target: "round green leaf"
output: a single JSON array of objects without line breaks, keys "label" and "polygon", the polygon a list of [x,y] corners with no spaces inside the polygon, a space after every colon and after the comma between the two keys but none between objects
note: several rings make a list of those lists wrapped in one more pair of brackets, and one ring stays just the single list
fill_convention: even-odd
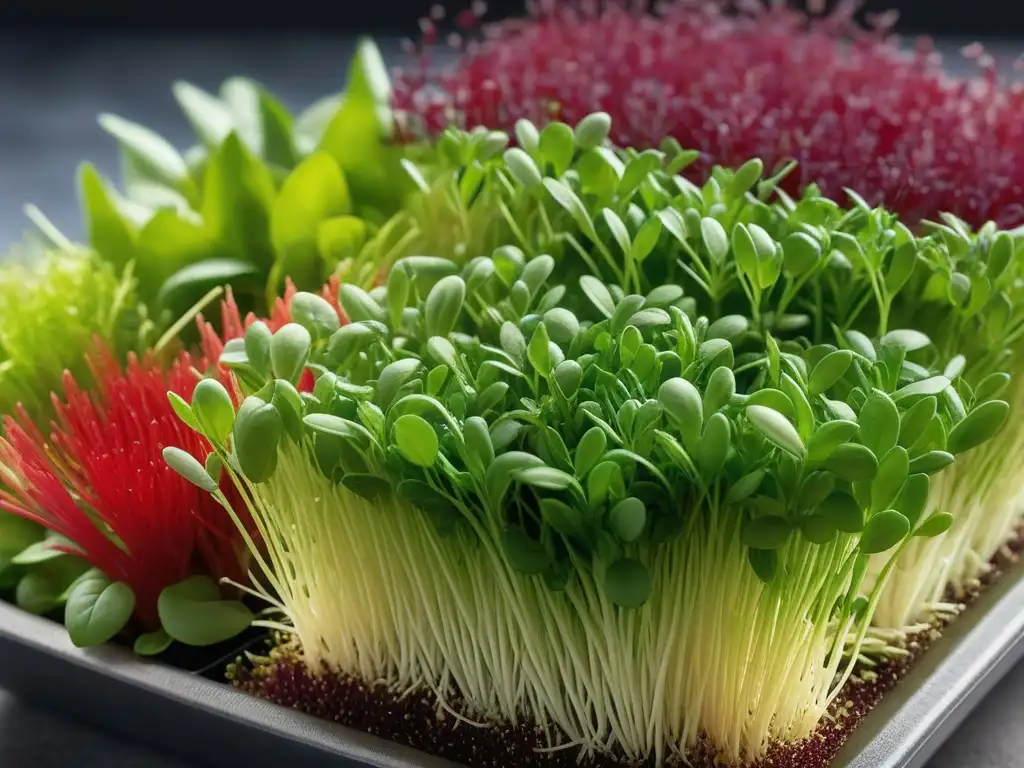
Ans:
[{"label": "round green leaf", "polygon": [[706,420],[714,413],[729,405],[736,391],[735,375],[730,367],[722,365],[712,371],[705,389],[703,400],[703,415]]},{"label": "round green leaf", "polygon": [[910,524],[906,517],[894,510],[889,509],[878,513],[869,518],[860,539],[859,546],[860,551],[865,554],[875,554],[887,551],[896,545],[906,537],[910,530]]},{"label": "round green leaf", "polygon": [[141,656],[156,656],[165,651],[173,642],[173,638],[169,635],[162,628],[153,632],[141,634],[136,640],[134,644],[134,652]]},{"label": "round green leaf", "polygon": [[273,335],[268,326],[262,321],[254,321],[246,331],[244,337],[244,347],[248,363],[254,370],[261,374],[265,373],[270,363],[270,349]]},{"label": "round green leaf", "polygon": [[723,413],[714,413],[708,420],[700,444],[699,462],[701,471],[706,478],[713,478],[721,471],[727,459],[731,443],[731,429],[729,421]]},{"label": "round green leaf", "polygon": [[711,323],[706,332],[705,337],[706,340],[715,339],[723,339],[731,342],[737,339],[749,329],[749,321],[745,316],[732,314],[723,316]]},{"label": "round green leaf", "polygon": [[699,392],[691,382],[679,377],[666,380],[660,387],[658,393],[658,401],[670,419],[681,432],[686,447],[691,451],[696,448],[702,431],[703,415],[702,400]]},{"label": "round green leaf", "polygon": [[801,518],[800,523],[800,530],[802,535],[810,542],[816,544],[825,544],[832,540],[837,530],[832,520],[823,514],[816,513]]},{"label": "round green leaf", "polygon": [[606,112],[594,112],[586,116],[578,122],[574,130],[575,142],[579,150],[584,151],[600,146],[607,138],[611,125],[611,118]]},{"label": "round green leaf", "polygon": [[631,609],[640,607],[648,600],[653,589],[653,579],[650,572],[644,564],[637,560],[629,558],[623,558],[612,563],[608,568],[605,575],[604,585],[606,593],[613,603],[621,607]]},{"label": "round green leaf", "polygon": [[860,441],[877,456],[884,456],[896,445],[900,428],[900,415],[895,403],[883,392],[875,392],[870,395],[861,408],[858,418]]},{"label": "round green leaf", "polygon": [[564,490],[572,486],[575,482],[573,476],[556,468],[543,466],[522,469],[512,473],[513,478],[520,483],[545,490]]},{"label": "round green leaf", "polygon": [[162,452],[162,456],[169,467],[189,482],[205,491],[212,492],[217,489],[217,484],[211,477],[204,466],[190,454],[176,447],[165,447]]},{"label": "round green leaf", "polygon": [[288,323],[278,330],[272,337],[270,349],[271,362],[274,375],[293,384],[297,383],[309,357],[312,340],[309,332],[302,326],[296,323]]},{"label": "round green leaf", "polygon": [[208,576],[199,575],[188,578],[163,590],[158,599],[158,613],[163,628],[170,637],[187,645],[196,646],[209,646],[232,638],[244,631],[255,617],[244,604],[236,600],[224,600],[215,581]]},{"label": "round green leaf", "polygon": [[822,394],[838,382],[846,373],[853,359],[853,353],[849,350],[836,350],[824,356],[815,366],[810,376],[808,390],[811,395]]},{"label": "round green leaf", "polygon": [[978,446],[995,435],[1005,424],[1009,414],[1009,406],[1007,402],[999,400],[989,400],[971,411],[965,418],[956,425],[950,433],[946,447],[951,454],[959,454]]},{"label": "round green leaf", "polygon": [[342,479],[342,485],[357,495],[369,501],[373,501],[387,496],[391,489],[390,483],[385,479],[366,473],[346,472]]},{"label": "round green leaf", "polygon": [[554,168],[555,175],[561,175],[569,167],[576,148],[574,132],[569,126],[562,122],[554,121],[549,123],[541,130],[538,151],[543,160],[551,164]]},{"label": "round green leaf", "polygon": [[576,394],[582,381],[583,375],[583,370],[576,360],[564,360],[555,367],[553,374],[554,379],[557,384],[560,391],[567,398],[573,398]]},{"label": "round green leaf", "polygon": [[750,520],[745,526],[740,539],[744,545],[753,549],[770,550],[778,549],[786,542],[792,530],[792,524],[783,517],[776,515],[767,515]]},{"label": "round green leaf", "polygon": [[817,264],[821,256],[821,246],[805,232],[795,232],[786,236],[782,241],[783,253],[783,265],[788,274],[795,276],[802,275]]},{"label": "round green leaf", "polygon": [[440,280],[431,290],[426,299],[424,317],[425,326],[428,336],[437,336],[446,337],[453,331],[461,313],[466,293],[466,287],[462,278],[456,275],[451,275]]},{"label": "round green leaf", "polygon": [[758,469],[753,471],[742,477],[731,485],[726,495],[726,502],[730,504],[737,503],[746,499],[753,495],[759,488],[764,478],[765,474],[764,469]]},{"label": "round green leaf", "polygon": [[554,498],[545,498],[540,501],[541,515],[544,521],[556,531],[564,536],[571,537],[581,536],[584,530],[582,515],[578,509]]},{"label": "round green leaf", "polygon": [[1009,385],[1011,378],[1009,374],[1002,372],[997,372],[989,375],[982,380],[975,389],[975,402],[981,403],[999,396],[1006,388]]},{"label": "round green leaf", "polygon": [[399,450],[406,459],[415,465],[426,468],[433,466],[437,459],[439,448],[439,443],[436,433],[429,423],[420,416],[413,414],[407,414],[398,418],[394,424],[394,439]]},{"label": "round green leaf", "polygon": [[262,483],[270,478],[277,466],[277,453],[284,426],[282,418],[278,410],[272,405],[255,396],[245,398],[238,411],[233,429],[233,450],[240,469],[247,479],[254,483]]},{"label": "round green leaf", "polygon": [[505,532],[503,539],[503,548],[511,566],[517,571],[529,575],[538,575],[545,572],[551,566],[551,559],[548,553],[540,543],[532,539],[518,526],[510,526]]},{"label": "round green leaf", "polygon": [[926,520],[913,532],[913,536],[917,537],[932,538],[940,535],[948,530],[951,526],[953,522],[953,516],[945,512],[933,514]]},{"label": "round green leaf", "polygon": [[608,525],[611,531],[623,541],[628,543],[634,541],[640,537],[646,525],[647,519],[646,508],[642,500],[635,497],[628,497],[618,502],[609,512]]},{"label": "round green leaf", "polygon": [[914,459],[910,463],[910,472],[915,474],[918,473],[929,475],[937,473],[954,462],[954,455],[944,451],[932,450]]},{"label": "round green leaf", "polygon": [[503,157],[506,166],[516,180],[526,188],[530,189],[540,186],[542,182],[542,176],[535,162],[528,154],[518,147],[514,147],[506,150]]},{"label": "round green leaf", "polygon": [[905,386],[896,391],[893,396],[896,400],[910,397],[933,396],[940,394],[951,384],[950,380],[944,376],[933,376],[912,383]]},{"label": "round green leaf", "polygon": [[[351,283],[344,283],[340,286],[339,301],[345,313],[352,323],[358,323],[368,321],[373,321],[383,323],[387,322],[387,314],[377,301],[372,298],[366,291]],[[408,260],[403,260],[403,264],[408,263]]]},{"label": "round green leaf", "polygon": [[422,362],[414,358],[403,358],[386,365],[379,375],[374,400],[379,407],[386,411],[401,388],[416,375],[422,366]]},{"label": "round green leaf", "polygon": [[894,508],[907,518],[911,526],[915,525],[926,508],[930,489],[930,478],[924,474],[911,474],[908,478],[894,504]]},{"label": "round green leaf", "polygon": [[763,550],[750,548],[748,551],[748,560],[759,580],[766,584],[772,583],[776,575],[778,567],[778,554],[773,550]]},{"label": "round green leaf", "polygon": [[704,217],[701,221],[701,231],[702,237],[711,259],[714,263],[720,265],[724,262],[729,250],[729,240],[724,228],[718,220],[710,217]]},{"label": "round green leaf", "polygon": [[124,628],[133,614],[135,603],[135,597],[130,587],[122,582],[112,582],[101,572],[93,570],[78,580],[68,596],[65,608],[65,623],[72,641],[76,647],[94,646],[108,641]]},{"label": "round green leaf", "polygon": [[833,528],[839,531],[852,534],[861,532],[865,524],[865,513],[860,504],[849,494],[842,492],[833,492],[820,503],[815,511],[827,519]]},{"label": "round green leaf", "polygon": [[825,462],[824,467],[846,481],[853,482],[872,479],[876,475],[878,468],[878,462],[874,453],[866,446],[855,443],[845,443],[836,448],[829,459]]},{"label": "round green leaf", "polygon": [[216,379],[206,378],[198,383],[193,392],[191,409],[203,433],[215,444],[223,444],[231,433],[235,417],[235,409],[230,395],[225,387]]},{"label": "round green leaf", "polygon": [[590,471],[598,463],[605,452],[607,444],[607,435],[601,427],[594,426],[583,435],[576,449],[574,461],[574,466],[576,477],[581,479],[585,477]]},{"label": "round green leaf", "polygon": [[797,432],[792,423],[776,410],[760,405],[751,405],[746,408],[746,414],[751,424],[769,440],[777,446],[799,458],[804,455],[804,446]]},{"label": "round green leaf", "polygon": [[900,418],[898,443],[909,449],[925,432],[937,412],[937,399],[933,397],[925,397],[914,403]]},{"label": "round green leaf", "polygon": [[872,483],[871,492],[872,507],[877,513],[892,506],[903,487],[909,473],[909,456],[905,448],[901,446],[896,446],[887,453],[879,463],[878,471]]},{"label": "round green leaf", "polygon": [[919,331],[910,329],[901,329],[888,332],[881,339],[881,345],[891,345],[901,347],[908,352],[916,351],[930,345],[931,341],[927,335]]},{"label": "round green leaf", "polygon": [[290,311],[291,319],[306,329],[314,339],[326,339],[340,327],[340,321],[337,313],[330,303],[320,296],[306,292],[298,292],[293,297],[290,303]]},{"label": "round green leaf", "polygon": [[841,445],[851,440],[858,431],[858,423],[845,420],[835,420],[823,423],[816,429],[808,442],[807,451],[808,461],[818,463],[823,462],[830,458],[835,450]]}]

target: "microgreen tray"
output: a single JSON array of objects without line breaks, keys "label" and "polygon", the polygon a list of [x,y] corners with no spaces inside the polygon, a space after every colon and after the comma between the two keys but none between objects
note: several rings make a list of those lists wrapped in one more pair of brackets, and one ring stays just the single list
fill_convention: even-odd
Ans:
[{"label": "microgreen tray", "polygon": [[[140,660],[125,649],[111,645],[86,651],[73,648],[62,626],[0,602],[0,685],[27,701],[151,747],[208,766],[320,766],[374,766],[378,768],[456,768],[454,763],[248,696],[209,677],[239,650],[190,673],[157,661]],[[853,733],[832,764],[835,768],[917,768],[925,763],[1000,678],[1024,655],[1024,569],[1017,568],[983,593],[971,607],[950,626]],[[138,713],[132,719],[108,717],[111,711]]]}]

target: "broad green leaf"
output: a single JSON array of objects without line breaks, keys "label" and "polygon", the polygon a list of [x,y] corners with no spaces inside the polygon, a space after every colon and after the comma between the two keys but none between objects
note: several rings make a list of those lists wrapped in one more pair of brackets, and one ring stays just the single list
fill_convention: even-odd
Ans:
[{"label": "broad green leaf", "polygon": [[[224,249],[204,228],[201,222],[194,221],[173,210],[163,209],[156,211],[139,232],[137,237],[135,271],[140,296],[148,302],[156,299],[165,283],[177,273],[193,265],[197,266],[207,261],[226,262],[223,258]],[[242,270],[237,279],[231,277],[225,278],[243,294],[249,286],[259,287],[260,279],[258,270],[244,262],[238,262]],[[174,304],[174,308],[191,306],[209,289],[210,283],[200,281],[181,294]]]},{"label": "broad green leaf", "polygon": [[745,412],[749,421],[763,435],[777,446],[799,458],[803,457],[805,451],[804,446],[797,431],[789,420],[776,410],[760,405],[752,405],[747,407]]},{"label": "broad green leaf", "polygon": [[877,554],[891,549],[904,539],[910,531],[910,525],[906,517],[894,510],[890,509],[878,513],[869,518],[860,539],[859,548],[863,554]]},{"label": "broad green leaf", "polygon": [[79,171],[79,185],[82,208],[86,219],[85,224],[90,245],[103,259],[111,263],[119,273],[136,257],[136,233],[133,226],[125,220],[112,201],[109,193],[103,181],[94,167],[89,164],[83,164]]},{"label": "broad green leaf", "polygon": [[878,472],[872,482],[871,491],[872,508],[877,512],[881,512],[894,504],[909,474],[909,457],[906,449],[901,446],[895,446],[879,462]]},{"label": "broad green leaf", "polygon": [[936,450],[932,450],[913,459],[910,463],[910,472],[931,475],[940,471],[954,462],[954,456],[948,452]]},{"label": "broad green leaf", "polygon": [[644,503],[640,499],[631,496],[621,500],[611,509],[608,515],[608,525],[611,531],[623,541],[629,543],[637,540],[642,534],[647,523],[647,512]]},{"label": "broad green leaf", "polygon": [[[922,474],[911,474],[908,478],[893,507],[906,517],[912,527],[916,524],[927,506],[930,483],[929,476]],[[913,473],[913,464],[910,469]]]},{"label": "broad green leaf", "polygon": [[933,538],[946,532],[951,526],[953,522],[953,516],[945,512],[933,514],[926,520],[911,534],[916,537]]},{"label": "broad green leaf", "polygon": [[783,517],[775,515],[768,515],[750,520],[744,527],[742,532],[741,541],[744,545],[753,549],[768,550],[778,549],[785,543],[793,529],[791,523]]},{"label": "broad green leaf", "polygon": [[759,580],[766,584],[770,584],[774,581],[778,567],[778,554],[773,550],[748,549],[748,560]]},{"label": "broad green leaf", "polygon": [[166,631],[161,628],[156,631],[142,634],[137,637],[133,647],[135,653],[141,656],[156,656],[168,649],[174,640]]},{"label": "broad green leaf", "polygon": [[308,330],[297,323],[292,322],[285,325],[275,332],[271,340],[270,349],[271,366],[276,377],[287,381],[294,385],[298,382],[309,358],[312,342],[312,338]]},{"label": "broad green leaf", "polygon": [[279,275],[291,277],[299,288],[314,289],[321,285],[334,264],[325,263],[319,250],[320,227],[325,221],[352,213],[352,203],[345,178],[333,157],[325,152],[316,152],[305,159],[286,177],[272,205],[270,213],[270,237],[277,255]]},{"label": "broad green leaf", "polygon": [[605,574],[604,583],[605,592],[613,603],[621,607],[629,609],[639,608],[648,600],[653,589],[653,579],[650,572],[644,564],[637,560],[629,558],[623,558],[612,563],[608,568]]},{"label": "broad green leaf", "polygon": [[254,483],[262,483],[270,478],[277,466],[277,453],[284,427],[282,418],[278,410],[271,404],[258,397],[250,396],[245,399],[237,412],[233,430],[233,449],[240,469],[247,479]]},{"label": "broad green leaf", "polygon": [[554,498],[543,498],[540,502],[541,516],[545,522],[563,536],[572,537],[581,537],[584,533],[583,516],[577,508]]},{"label": "broad green leaf", "polygon": [[178,187],[186,185],[189,178],[189,169],[184,160],[171,143],[149,129],[112,114],[100,114],[99,121],[101,127],[117,139],[133,156],[136,161],[144,163],[148,170],[157,178],[171,186]]},{"label": "broad green leaf", "polygon": [[599,311],[603,315],[607,318],[611,318],[615,310],[615,303],[608,289],[604,283],[596,277],[589,275],[584,275],[579,280],[581,289],[591,302]]},{"label": "broad green leaf", "polygon": [[173,639],[191,646],[210,646],[227,640],[245,631],[256,616],[239,600],[224,600],[216,583],[210,576],[198,575],[163,589],[158,600],[158,612],[163,629]]},{"label": "broad green leaf", "polygon": [[825,462],[824,467],[842,479],[851,482],[873,479],[878,471],[878,461],[874,453],[866,446],[854,443],[845,443],[836,448],[829,459]]},{"label": "broad green leaf", "polygon": [[109,640],[122,630],[131,617],[135,606],[135,597],[130,587],[122,582],[113,582],[98,570],[93,570],[78,580],[69,594],[65,608],[65,626],[74,645],[78,647],[87,647],[101,644]]},{"label": "broad green leaf", "polygon": [[216,379],[206,378],[199,382],[193,390],[191,409],[203,433],[215,444],[223,444],[231,433],[235,415],[235,409],[230,395],[225,387]]},{"label": "broad green leaf", "polygon": [[263,270],[269,270],[275,258],[270,232],[271,211],[275,197],[274,182],[269,170],[245,148],[240,139],[233,132],[219,146],[207,166],[203,188],[202,216],[208,232],[220,242],[232,256],[254,265]]},{"label": "broad green leaf", "polygon": [[[176,81],[171,88],[177,101],[200,141],[212,150],[216,149],[236,127],[231,111],[223,101],[202,89],[183,81]],[[255,146],[252,151],[259,151]]]},{"label": "broad green leaf", "polygon": [[406,414],[398,418],[394,424],[394,437],[396,445],[404,457],[413,464],[425,468],[432,467],[437,460],[439,449],[439,442],[436,433],[429,423],[420,416],[413,414]]},{"label": "broad green leaf", "polygon": [[889,396],[881,392],[873,392],[861,408],[858,418],[860,441],[877,456],[884,456],[896,445],[900,430],[900,415],[896,406]]},{"label": "broad green leaf", "polygon": [[854,534],[862,531],[865,523],[865,512],[859,503],[847,493],[836,491],[831,494],[817,506],[816,513],[825,517],[835,529],[842,532]]},{"label": "broad green leaf", "polygon": [[888,332],[882,337],[881,342],[884,345],[892,345],[901,347],[908,352],[913,352],[928,346],[931,344],[930,338],[922,332],[910,329],[901,329]]},{"label": "broad green leaf", "polygon": [[188,265],[172,275],[159,290],[158,303],[164,307],[188,307],[198,297],[219,286],[230,285],[239,293],[243,292],[246,286],[260,284],[258,268],[253,264],[236,259],[213,259]]},{"label": "broad green leaf", "polygon": [[583,151],[600,146],[607,138],[611,125],[611,118],[606,112],[595,112],[587,115],[578,122],[574,128],[575,142],[578,148]]},{"label": "broad green leaf", "polygon": [[853,359],[853,353],[848,350],[837,350],[826,355],[814,366],[810,376],[808,388],[809,394],[814,395],[822,394],[838,382],[846,373]]},{"label": "broad green leaf", "polygon": [[379,50],[372,40],[363,37],[359,42],[348,72],[346,92],[339,107],[322,133],[318,147],[333,156],[341,168],[349,184],[353,199],[386,213],[397,210],[406,195],[415,187],[403,170],[400,163],[404,153],[400,145],[391,141],[394,125],[390,107],[391,87],[386,66]]},{"label": "broad green leaf", "polygon": [[947,444],[948,451],[953,454],[959,454],[978,446],[991,438],[1000,431],[1006,422],[1009,414],[1009,406],[1005,401],[997,400],[989,400],[971,411],[966,417],[956,425],[950,433]]},{"label": "broad green leaf", "polygon": [[658,392],[658,401],[664,409],[669,418],[682,435],[685,447],[691,452],[695,450],[702,432],[703,416],[703,407],[700,393],[692,383],[685,379],[677,377],[663,383]]},{"label": "broad green leaf", "polygon": [[538,575],[546,571],[551,566],[551,559],[545,548],[538,542],[532,539],[519,526],[510,526],[505,532],[503,539],[503,549],[512,567],[519,572],[529,575]]},{"label": "broad green leaf", "polygon": [[818,463],[823,462],[830,458],[835,450],[841,445],[850,441],[858,433],[858,423],[844,420],[835,420],[823,423],[816,429],[807,445],[807,453],[808,461]]},{"label": "broad green leaf", "polygon": [[900,416],[898,444],[910,449],[925,432],[937,412],[937,399],[933,397],[925,397],[918,401]]},{"label": "broad green leaf", "polygon": [[540,132],[537,154],[544,163],[550,164],[555,176],[560,176],[568,169],[576,149],[573,130],[567,124],[557,121],[551,121]]},{"label": "broad green leaf", "polygon": [[436,336],[447,337],[454,329],[462,310],[466,294],[466,286],[461,277],[453,275],[441,279],[433,287],[427,297],[425,307],[425,328],[428,336]]},{"label": "broad green leaf", "polygon": [[378,379],[374,400],[379,407],[386,411],[401,388],[416,375],[422,365],[421,361],[414,358],[404,358],[389,364],[382,370]]}]

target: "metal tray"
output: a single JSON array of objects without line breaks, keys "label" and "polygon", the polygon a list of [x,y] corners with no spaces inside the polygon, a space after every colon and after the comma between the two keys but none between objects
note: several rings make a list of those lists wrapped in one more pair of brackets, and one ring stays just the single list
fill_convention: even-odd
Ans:
[{"label": "metal tray", "polygon": [[[154,661],[140,659],[120,647],[110,646],[84,651],[73,647],[61,626],[0,603],[0,685],[28,701],[119,736],[202,765],[223,768],[245,765],[249,768],[311,767],[458,768],[454,763],[251,697],[222,683]],[[1017,568],[990,588],[933,644],[901,682],[860,724],[833,763],[833,768],[920,768],[1003,675],[1024,655],[1024,568]],[[116,711],[136,713],[132,718],[109,716]]]}]

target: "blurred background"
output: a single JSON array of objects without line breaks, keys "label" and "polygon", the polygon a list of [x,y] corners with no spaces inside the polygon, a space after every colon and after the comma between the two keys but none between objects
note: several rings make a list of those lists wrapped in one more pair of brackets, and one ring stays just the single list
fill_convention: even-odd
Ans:
[{"label": "blurred background", "polygon": [[[263,4],[240,0],[179,0],[144,3],[121,0],[87,0],[77,3],[44,3],[37,0],[0,0],[0,252],[20,237],[27,223],[21,211],[25,202],[37,203],[60,228],[76,239],[82,232],[74,189],[75,168],[85,158],[95,163],[105,176],[118,175],[116,144],[96,125],[96,114],[107,110],[152,127],[181,147],[191,142],[191,131],[169,91],[173,80],[184,79],[212,90],[228,75],[245,74],[263,83],[290,107],[299,110],[325,94],[341,90],[356,34],[377,35],[387,56],[398,57],[400,38],[417,36],[417,21],[432,5],[422,0],[335,0],[294,0]],[[184,766],[28,707],[0,690],[0,767],[17,768],[151,766],[158,768]],[[982,39],[999,58],[1013,59],[1024,50],[1024,4],[1005,0],[873,0],[864,5],[865,11],[899,10],[899,33],[935,36],[942,51],[953,55],[966,43]],[[1011,768],[1024,765],[1024,667],[1009,676],[930,764],[928,768]],[[525,0],[488,0],[489,18],[519,13]]]},{"label": "blurred background", "polygon": [[[49,31],[61,29],[70,31],[124,29],[157,31],[180,30],[229,30],[271,28],[278,30],[315,30],[322,34],[360,27],[407,31],[410,20],[425,12],[430,4],[419,0],[386,0],[368,3],[349,1],[298,0],[260,4],[238,0],[178,0],[166,3],[140,3],[127,0],[105,0],[57,5],[29,0],[5,0],[0,6],[0,23],[3,27]],[[1024,31],[1024,5],[1008,0],[872,0],[864,4],[868,12],[897,8],[902,16],[901,29],[909,32],[964,36],[1005,36]],[[520,12],[524,0],[489,0],[487,4],[494,14],[507,15]]]}]

